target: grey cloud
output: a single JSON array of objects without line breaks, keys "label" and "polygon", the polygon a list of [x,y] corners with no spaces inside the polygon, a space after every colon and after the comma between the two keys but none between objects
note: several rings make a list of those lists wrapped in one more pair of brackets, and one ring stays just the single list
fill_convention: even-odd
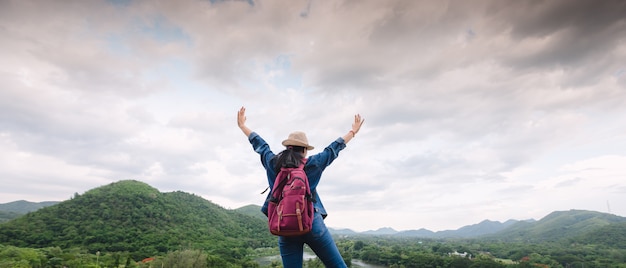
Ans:
[{"label": "grey cloud", "polygon": [[32,91],[31,89],[16,86],[9,90],[3,90],[0,94],[5,105],[1,105],[0,130],[11,134],[11,138],[23,150],[63,158],[70,163],[91,165],[108,164],[120,168],[119,164],[127,167],[129,163],[117,164],[108,160],[111,155],[115,158],[120,155],[127,155],[128,149],[120,141],[132,135],[142,126],[127,122],[123,115],[104,112],[109,106],[99,107],[88,102],[77,103],[70,100],[48,99],[49,95],[30,94],[21,95],[19,90]]},{"label": "grey cloud", "polygon": [[[536,182],[544,183],[542,176],[562,176],[551,164],[560,166],[598,156],[608,148],[620,151],[619,134],[625,101],[623,66],[622,2],[556,1],[333,1],[270,1],[254,2],[226,1],[215,4],[205,1],[133,1],[121,6],[106,2],[40,3],[25,1],[0,2],[0,112],[3,159],[13,160],[17,167],[0,171],[5,182],[28,181],[34,188],[11,186],[13,191],[41,191],[42,195],[85,190],[119,179],[139,178],[164,191],[184,190],[221,202],[263,202],[259,194],[266,182],[259,159],[234,123],[235,113],[241,104],[248,108],[249,125],[278,150],[286,134],[296,129],[306,131],[318,151],[349,129],[354,112],[366,117],[364,128],[323,176],[323,200],[336,213],[346,209],[375,213],[390,208],[418,213],[426,220],[443,213],[448,223],[456,216],[497,211],[504,220],[516,207],[535,205],[530,199],[541,189],[514,181],[530,172]],[[19,154],[33,154],[60,173],[43,178],[18,159]],[[465,204],[461,201],[476,195],[476,183],[490,184],[479,191],[494,195]],[[610,189],[595,187],[588,195],[619,192],[624,188],[618,185]],[[570,180],[559,185],[566,194],[576,189]],[[68,183],[74,186],[45,192],[56,182]],[[388,200],[410,190],[410,199]],[[479,210],[469,212],[466,206],[476,206]],[[241,190],[251,193],[242,198]]]},{"label": "grey cloud", "polygon": [[[514,3],[497,1],[493,2],[491,8],[493,19],[511,27],[511,36],[517,44],[534,40],[541,43],[540,47],[523,52],[519,51],[511,53],[512,56],[504,56],[506,63],[523,68],[562,68],[569,72],[573,72],[569,86],[579,85],[581,81],[589,84],[598,80],[597,76],[605,76],[617,67],[604,56],[618,46],[626,33],[626,28],[622,26],[626,20],[623,15],[626,11],[626,6],[623,1],[603,1],[580,0],[576,1],[515,1]],[[581,70],[585,66],[598,63],[602,63],[594,72],[585,68],[585,74],[577,74],[577,70]]]},{"label": "grey cloud", "polygon": [[[297,15],[302,10],[302,3],[285,4],[267,3],[251,6],[236,2],[227,2],[214,6],[192,3],[184,6],[161,3],[161,7],[172,23],[185,30],[194,39],[194,46],[199,53],[192,56],[197,59],[197,75],[213,87],[228,92],[243,92],[245,84],[240,81],[254,81],[254,65],[285,53],[299,55],[292,58],[294,71],[303,73],[304,85],[327,91],[354,89],[384,90],[389,84],[414,83],[423,79],[433,79],[450,70],[482,62],[486,58],[495,59],[496,64],[548,69],[563,68],[572,72],[570,84],[591,78],[584,74],[576,75],[578,61],[592,62],[603,52],[615,47],[622,35],[619,25],[622,3],[609,0],[600,4],[590,1],[517,1],[513,3],[494,1],[469,2],[417,1],[362,2],[358,5],[346,1],[335,4],[315,2],[315,11],[325,15],[328,22],[323,22],[314,16],[308,16],[306,21]],[[554,40],[530,52],[524,52],[516,40],[553,36]],[[490,39],[494,34],[506,34],[509,29],[514,40],[506,44]],[[595,78],[612,70],[617,66],[602,64],[595,73]],[[467,42],[477,42],[466,49],[453,43],[460,37]],[[208,8],[212,17],[198,11]],[[246,28],[246,33],[227,30]],[[351,21],[351,24],[336,24],[340,21]],[[242,17],[235,21],[227,18]],[[248,13],[251,9],[258,12]]]},{"label": "grey cloud", "polygon": [[[592,83],[609,74],[618,67],[604,55],[616,47],[624,34],[624,27],[619,27],[623,20],[620,14],[624,13],[624,4],[619,1],[608,1],[600,3],[593,1],[518,1],[514,3],[495,1],[473,3],[420,2],[392,2],[386,7],[378,10],[379,17],[366,22],[372,27],[367,40],[358,39],[359,44],[337,53],[342,55],[323,65],[330,67],[315,72],[315,83],[326,88],[325,84],[343,85],[366,89],[384,88],[386,84],[397,83],[403,80],[416,81],[435,78],[450,70],[482,62],[487,57],[497,64],[519,68],[514,74],[525,73],[524,69],[563,70],[571,74],[566,77],[567,86],[575,86],[579,82]],[[467,48],[454,45],[452,41],[459,36],[467,36],[468,29],[480,36]],[[510,28],[512,40],[505,44],[499,40],[490,40],[497,34],[506,35]],[[600,62],[595,70],[586,70],[584,74],[578,72],[583,66]],[[526,47],[526,42],[547,38],[533,47]],[[332,77],[342,77],[345,81],[339,81]],[[429,10],[433,15],[420,14]],[[370,58],[379,59],[375,65]],[[353,64],[340,64],[344,60]],[[350,75],[344,76],[335,76],[339,73]]]},{"label": "grey cloud", "polygon": [[[583,37],[594,37],[594,34],[607,30],[621,30],[615,28],[620,22],[625,20],[623,15],[626,10],[626,5],[623,1],[615,0],[610,0],[601,2],[590,0],[576,0],[574,1],[562,0],[556,1],[517,1],[508,3],[499,1],[493,1],[491,8],[500,18],[508,21],[513,28],[513,36],[521,39],[533,36],[541,37],[545,37],[564,29],[572,29],[576,36]],[[611,41],[622,38],[618,36],[613,36],[613,38],[597,40],[598,41]]]}]

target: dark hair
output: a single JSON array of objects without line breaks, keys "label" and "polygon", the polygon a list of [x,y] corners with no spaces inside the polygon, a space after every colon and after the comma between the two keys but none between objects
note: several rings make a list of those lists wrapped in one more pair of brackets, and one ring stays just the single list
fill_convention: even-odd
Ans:
[{"label": "dark hair", "polygon": [[287,148],[274,157],[274,167],[277,172],[283,167],[288,168],[292,168],[297,167],[301,164],[304,157],[304,152],[305,148],[298,146],[287,146]]}]

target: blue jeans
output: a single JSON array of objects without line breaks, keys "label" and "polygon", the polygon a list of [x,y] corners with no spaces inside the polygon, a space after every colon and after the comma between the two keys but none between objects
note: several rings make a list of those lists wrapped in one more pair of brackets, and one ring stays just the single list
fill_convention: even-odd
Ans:
[{"label": "blue jeans", "polygon": [[279,246],[284,268],[301,268],[303,265],[303,247],[305,243],[313,250],[319,259],[323,262],[326,267],[347,267],[330,233],[325,225],[322,217],[320,213],[316,212],[311,232],[301,236],[287,237],[279,237]]}]

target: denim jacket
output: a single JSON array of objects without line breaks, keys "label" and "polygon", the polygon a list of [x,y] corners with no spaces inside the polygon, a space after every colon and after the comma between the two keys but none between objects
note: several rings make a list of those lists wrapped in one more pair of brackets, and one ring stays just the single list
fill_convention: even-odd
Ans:
[{"label": "denim jacket", "polygon": [[[345,141],[340,137],[326,147],[322,152],[309,156],[306,162],[304,169],[308,179],[311,190],[315,195],[316,202],[314,204],[315,211],[320,213],[325,218],[327,214],[320,198],[317,193],[316,188],[321,178],[322,173],[326,167],[330,165],[338,156],[339,152],[346,147]],[[262,164],[266,171],[267,178],[270,189],[273,188],[275,179],[277,174],[274,169],[274,154],[265,140],[264,140],[256,133],[252,131],[248,138],[254,149],[260,156]],[[266,216],[268,213],[268,201],[271,193],[268,193],[268,197],[264,203],[261,210]]]}]

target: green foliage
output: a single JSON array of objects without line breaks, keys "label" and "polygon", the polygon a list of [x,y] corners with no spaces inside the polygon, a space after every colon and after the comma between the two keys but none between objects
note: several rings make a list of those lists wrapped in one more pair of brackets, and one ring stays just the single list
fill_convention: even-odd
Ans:
[{"label": "green foliage", "polygon": [[[493,240],[473,239],[456,240],[450,239],[433,240],[429,239],[378,237],[358,237],[349,239],[344,238],[337,241],[339,245],[345,244],[347,239],[353,243],[352,252],[354,259],[359,259],[367,263],[390,267],[452,267],[456,268],[481,267],[623,267],[622,263],[626,263],[626,249],[615,247],[611,248],[604,245],[555,243],[551,242],[533,243],[493,242]],[[468,254],[464,257],[453,254],[453,252],[461,252]]]},{"label": "green foliage", "polygon": [[183,250],[181,251],[176,251],[168,253],[162,260],[157,260],[150,264],[144,264],[139,267],[177,267],[200,268],[207,267],[208,259],[208,255],[198,250]]},{"label": "green foliage", "polygon": [[[488,267],[603,267],[625,268],[626,260],[626,248],[611,248],[601,245],[575,245],[548,243],[537,244],[525,243],[494,242],[478,240],[428,240],[381,238],[361,238],[355,239],[337,239],[337,244],[345,260],[348,252],[356,259],[386,267],[430,267],[453,268]],[[142,262],[143,259],[134,260],[128,252],[93,254],[81,249],[63,249],[56,247],[39,249],[21,248],[0,245],[0,267],[118,267],[125,262],[125,267],[190,267],[245,267],[256,268],[261,266],[253,260],[253,256],[278,254],[276,249],[267,248],[255,250],[253,254],[242,248],[234,248],[226,250],[210,252],[205,250],[191,249],[176,250],[156,256],[153,260]],[[305,267],[324,267],[318,259],[314,258],[305,262]],[[273,260],[267,267],[282,267],[280,260]],[[449,254],[456,251],[468,252],[468,256],[464,257]],[[453,252],[443,252],[448,248]]]},{"label": "green foliage", "polygon": [[12,246],[6,246],[0,245],[0,268],[29,267],[60,267],[114,267],[137,268],[160,267],[185,267],[196,268],[213,267],[236,268],[259,268],[260,266],[256,261],[247,256],[241,257],[238,259],[229,259],[219,255],[214,255],[205,251],[188,249],[171,251],[165,254],[149,258],[145,258],[137,261],[131,257],[128,252],[97,253],[93,254],[80,249],[75,249],[63,250],[57,247],[37,249],[27,248],[20,248]]},{"label": "green foliage", "polygon": [[4,222],[17,218],[22,215],[18,213],[9,211],[0,211],[0,223]]},{"label": "green foliage", "polygon": [[560,211],[554,212],[534,223],[523,222],[519,222],[508,228],[496,234],[484,237],[496,240],[512,242],[529,242],[533,243],[548,242],[558,242],[587,233],[595,231],[615,223],[626,223],[626,218],[599,212],[580,210],[572,210],[568,211]]},{"label": "green foliage", "polygon": [[622,222],[618,223],[615,223],[604,226],[598,229],[581,235],[572,239],[573,242],[580,243],[584,243],[599,244],[604,245],[615,248],[626,248],[626,222]]},{"label": "green foliage", "polygon": [[6,222],[24,215],[30,212],[35,211],[41,208],[54,205],[60,202],[55,201],[35,202],[30,202],[22,200],[1,204],[0,205],[0,223]]},{"label": "green foliage", "polygon": [[306,260],[303,264],[303,267],[310,268],[323,268],[325,267],[322,261],[318,258],[312,258],[314,259],[310,259]]},{"label": "green foliage", "polygon": [[[46,207],[0,224],[0,267],[224,267],[261,267],[254,258],[277,255],[276,238],[267,231],[266,220],[256,205],[234,210],[227,210],[200,197],[182,192],[162,193],[146,184],[136,181],[121,181],[94,189],[61,203]],[[554,212],[536,223],[520,222],[500,234],[478,239],[427,239],[365,236],[336,239],[340,253],[349,266],[356,260],[388,267],[438,267],[443,268],[498,267],[607,267],[626,268],[626,218],[589,211]],[[305,261],[305,267],[323,267],[318,258]],[[264,267],[282,267],[280,260],[269,260]],[[459,256],[453,252],[468,253]]]},{"label": "green foliage", "polygon": [[0,267],[39,267],[47,261],[44,254],[34,249],[26,248],[20,248],[12,246],[4,246],[0,245]]},{"label": "green foliage", "polygon": [[0,204],[0,212],[13,212],[21,215],[25,214],[29,212],[35,211],[41,208],[54,205],[60,202],[55,201],[35,202],[31,202],[23,200],[11,202],[8,203]]},{"label": "green foliage", "polygon": [[471,261],[469,268],[499,268],[506,267],[506,265],[502,263],[497,261],[490,257],[485,255],[481,255]]},{"label": "green foliage", "polygon": [[342,257],[347,266],[350,267],[352,266],[352,261],[354,253],[354,248],[355,242],[353,241],[347,240],[337,241],[336,243]]},{"label": "green foliage", "polygon": [[255,205],[248,205],[243,207],[235,209],[235,211],[240,213],[246,215],[258,218],[264,221],[267,221],[267,216],[265,216],[261,210],[261,206]]},{"label": "green foliage", "polygon": [[223,258],[227,261],[245,256],[248,248],[266,247],[275,245],[275,238],[267,230],[265,221],[222,208],[198,196],[181,192],[162,193],[146,184],[136,181],[122,181],[93,189],[70,200],[31,213],[0,225],[0,241],[6,244],[21,247],[43,248],[48,247],[73,248],[84,248],[91,252],[129,252],[135,260],[163,254],[180,248],[202,249],[217,255],[225,254]]}]

